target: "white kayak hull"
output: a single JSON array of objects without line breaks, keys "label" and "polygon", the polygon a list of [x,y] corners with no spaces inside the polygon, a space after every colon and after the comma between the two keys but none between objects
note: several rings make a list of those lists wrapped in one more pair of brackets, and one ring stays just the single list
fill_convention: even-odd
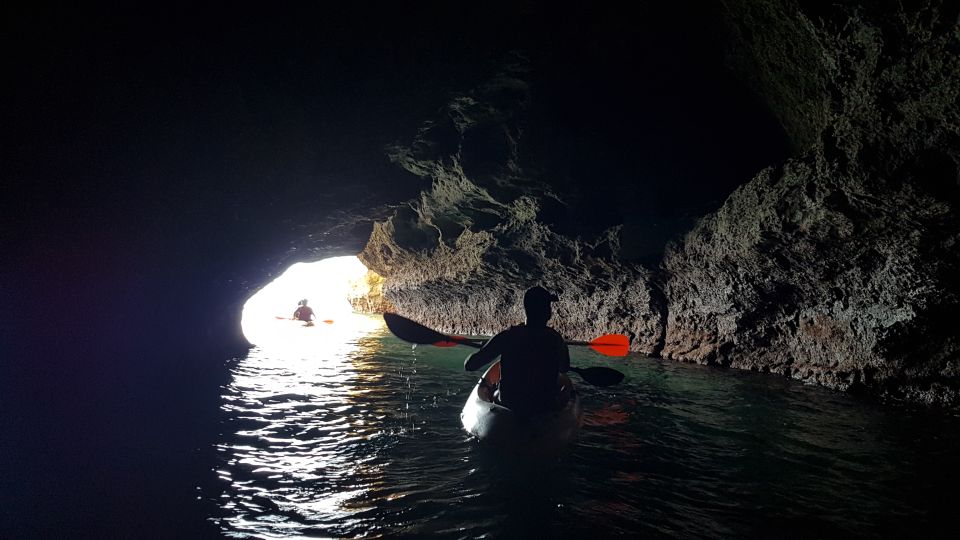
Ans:
[{"label": "white kayak hull", "polygon": [[493,402],[492,390],[500,377],[500,365],[498,361],[485,372],[482,379],[472,390],[462,410],[461,417],[464,428],[484,444],[525,454],[547,455],[560,453],[576,439],[581,423],[582,410],[578,393],[572,390],[572,384],[564,374],[559,377],[558,385],[570,385],[572,396],[560,410],[529,417],[524,417],[505,407]]}]

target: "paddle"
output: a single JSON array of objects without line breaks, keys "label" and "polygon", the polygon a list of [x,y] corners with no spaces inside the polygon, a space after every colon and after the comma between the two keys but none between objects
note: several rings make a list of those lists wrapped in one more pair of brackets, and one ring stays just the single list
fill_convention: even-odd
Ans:
[{"label": "paddle", "polygon": [[[280,316],[275,316],[276,319],[283,320],[301,320],[299,319],[291,318]],[[328,324],[333,324],[335,320],[328,319],[326,320],[318,321]],[[307,322],[314,322],[312,321],[304,321]]]},{"label": "paddle", "polygon": [[[459,336],[451,336],[443,334],[402,316],[392,313],[384,313],[384,319],[392,334],[405,341],[418,344],[428,344],[443,347],[458,345],[464,345],[476,348],[482,348],[484,342]],[[571,367],[570,370],[576,372],[587,382],[596,386],[609,386],[617,384],[623,380],[624,374],[614,369],[607,367],[601,367],[581,368]],[[627,352],[629,340],[626,336],[609,334],[590,342],[566,342],[573,345],[589,345],[602,354],[614,356],[624,356]]]}]

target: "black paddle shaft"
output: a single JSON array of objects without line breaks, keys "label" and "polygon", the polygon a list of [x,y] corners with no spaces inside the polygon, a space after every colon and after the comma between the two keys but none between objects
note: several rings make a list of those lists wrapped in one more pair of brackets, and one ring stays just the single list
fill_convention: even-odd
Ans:
[{"label": "black paddle shaft", "polygon": [[[434,344],[442,342],[452,342],[476,348],[481,348],[482,344],[477,342],[443,334],[404,317],[393,313],[384,313],[384,319],[391,332],[399,338],[405,341],[417,344]],[[623,380],[624,374],[614,369],[606,367],[599,367],[583,368],[571,367],[570,370],[575,372],[587,382],[596,386],[603,387],[615,385]]]},{"label": "black paddle shaft", "polygon": [[446,335],[424,326],[409,319],[393,313],[384,313],[384,319],[391,332],[399,338],[410,343],[421,344],[434,344],[442,342],[453,342],[480,349],[483,345],[472,340]]}]

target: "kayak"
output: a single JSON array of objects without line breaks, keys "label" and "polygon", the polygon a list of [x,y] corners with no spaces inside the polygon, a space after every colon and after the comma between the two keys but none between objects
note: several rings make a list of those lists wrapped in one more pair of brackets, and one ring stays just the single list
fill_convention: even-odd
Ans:
[{"label": "kayak", "polygon": [[510,409],[494,402],[493,392],[500,379],[500,361],[492,365],[474,387],[463,408],[461,418],[464,428],[482,443],[524,454],[547,455],[558,455],[576,438],[581,422],[582,413],[579,395],[573,388],[571,380],[562,373],[558,378],[558,392],[568,387],[571,396],[561,409],[529,417],[521,416]]},{"label": "kayak", "polygon": [[326,324],[332,324],[335,322],[331,319],[328,319],[317,321],[316,320],[304,321],[300,319],[293,318],[280,316],[279,315],[274,317],[278,320],[283,320],[297,322],[304,322],[301,326],[306,327],[314,327],[316,322],[322,322]]}]

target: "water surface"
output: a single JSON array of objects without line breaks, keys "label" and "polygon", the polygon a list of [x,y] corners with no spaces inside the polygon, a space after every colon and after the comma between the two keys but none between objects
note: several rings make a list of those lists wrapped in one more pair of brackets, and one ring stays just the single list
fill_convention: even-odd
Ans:
[{"label": "water surface", "polygon": [[898,410],[772,376],[680,364],[636,356],[613,360],[580,348],[571,351],[574,366],[609,365],[627,373],[625,383],[601,390],[580,383],[586,420],[579,441],[560,461],[522,462],[479,446],[462,430],[458,414],[477,376],[461,371],[467,348],[413,347],[392,337],[378,319],[358,316],[355,324],[307,329],[291,324],[284,328],[284,345],[254,349],[244,358],[231,361],[232,380],[222,391],[222,433],[217,449],[221,492],[212,496],[210,514],[224,534],[237,538],[431,536],[458,538],[518,536],[597,537],[641,534],[650,537],[718,538],[741,537],[890,537],[947,532],[952,516],[948,494],[957,485],[960,438],[956,419]]}]

